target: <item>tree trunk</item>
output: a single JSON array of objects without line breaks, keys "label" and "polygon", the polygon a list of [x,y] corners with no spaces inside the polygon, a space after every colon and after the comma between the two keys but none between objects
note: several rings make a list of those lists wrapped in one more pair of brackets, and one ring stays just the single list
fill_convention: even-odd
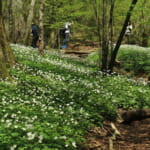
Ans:
[{"label": "tree trunk", "polygon": [[0,36],[1,34],[0,39],[0,78],[5,78],[9,76],[7,69],[11,67],[15,64],[15,58],[11,49],[8,42],[7,41],[5,30],[2,18],[2,0],[0,0]]},{"label": "tree trunk", "polygon": [[[3,53],[1,43],[0,45],[0,80],[2,78],[3,79],[7,77],[9,77],[9,76],[6,65]],[[0,30],[1,30],[1,23],[0,25]],[[0,38],[0,40],[1,40],[1,39]],[[0,32],[1,32],[1,31],[0,31]]]},{"label": "tree trunk", "polygon": [[103,0],[103,18],[102,22],[103,26],[102,37],[102,64],[101,69],[102,71],[106,71],[107,69],[108,55],[109,50],[108,35],[108,17],[107,12],[108,2],[107,0]]},{"label": "tree trunk", "polygon": [[56,30],[51,30],[50,33],[48,44],[49,44],[51,48],[56,48],[57,42],[57,35]]},{"label": "tree trunk", "polygon": [[110,15],[109,23],[110,35],[110,45],[111,51],[110,52],[112,55],[113,47],[113,33],[114,35],[113,31],[113,27],[114,15],[113,17],[114,13],[115,0],[111,0],[110,3],[111,1]]},{"label": "tree trunk", "polygon": [[[142,23],[142,39],[141,46],[146,47],[148,46],[148,36],[149,36],[148,32],[147,25],[145,25],[145,23]],[[146,18],[145,20],[144,10],[146,5],[147,0],[144,0],[143,3],[141,19],[143,22],[145,22]]]},{"label": "tree trunk", "polygon": [[42,55],[43,55],[44,51],[44,26],[43,21],[44,23],[44,16],[43,18],[44,14],[44,8],[45,0],[42,0],[41,3],[40,10],[39,15],[40,13],[40,18],[39,19],[40,23],[39,28],[40,26],[40,42],[38,50],[39,50],[39,54]]},{"label": "tree trunk", "polygon": [[113,70],[113,69],[115,62],[116,57],[122,41],[126,30],[126,28],[130,19],[131,15],[131,13],[132,13],[135,6],[138,0],[133,0],[127,13],[125,21],[123,26],[119,37],[115,47],[112,53],[111,59],[109,63],[109,67],[108,68],[110,71],[111,73]]},{"label": "tree trunk", "polygon": [[26,26],[26,30],[24,38],[24,44],[27,44],[28,42],[28,38],[31,31],[31,26],[34,15],[34,9],[36,1],[37,0],[31,0],[30,9],[27,21]]},{"label": "tree trunk", "polygon": [[100,11],[101,7],[100,9],[101,4],[100,1],[94,0],[92,1],[93,7],[93,8],[95,16],[95,20],[97,27],[97,34],[99,41],[99,49],[98,53],[99,57],[99,68],[101,65],[102,53],[100,48],[102,44],[101,43],[102,39],[101,30],[101,24]]}]

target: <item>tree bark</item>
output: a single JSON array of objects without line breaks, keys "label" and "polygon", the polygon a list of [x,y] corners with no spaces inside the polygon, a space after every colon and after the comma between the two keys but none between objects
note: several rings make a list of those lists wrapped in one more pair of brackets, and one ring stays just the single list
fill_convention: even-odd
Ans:
[{"label": "tree bark", "polygon": [[2,18],[2,0],[0,0],[0,36],[1,34],[0,39],[0,78],[5,78],[9,76],[8,70],[7,69],[11,67],[15,64],[15,58],[11,49],[7,40],[4,26]]},{"label": "tree bark", "polygon": [[110,60],[108,68],[111,73],[113,71],[113,67],[114,67],[116,57],[122,41],[126,30],[126,28],[130,19],[131,15],[131,13],[132,13],[135,6],[138,0],[133,0],[127,13],[126,18],[124,22],[124,24],[120,33],[118,40],[114,49],[112,53],[111,60]]},{"label": "tree bark", "polygon": [[37,0],[31,0],[30,9],[29,14],[27,20],[26,26],[26,30],[24,38],[24,44],[27,44],[28,42],[28,38],[31,31],[31,26],[34,15],[34,9],[36,1]]},{"label": "tree bark", "polygon": [[107,69],[108,55],[109,50],[108,35],[108,17],[107,12],[108,2],[107,0],[103,0],[103,17],[102,22],[103,26],[102,37],[102,64],[101,69],[102,71],[106,71]]},{"label": "tree bark", "polygon": [[111,49],[110,54],[112,54],[113,48],[113,33],[114,35],[113,28],[114,16],[114,12],[115,0],[111,0],[110,3],[111,1],[110,15],[109,23],[110,35],[110,43],[111,41],[110,46],[110,51]]},{"label": "tree bark", "polygon": [[40,42],[38,50],[39,50],[39,54],[42,55],[44,54],[44,8],[45,0],[43,0],[41,1],[40,12],[39,11],[40,16],[39,21],[40,19],[40,26],[39,24],[40,30]]},{"label": "tree bark", "polygon": [[57,42],[57,37],[56,30],[50,30],[50,33],[48,42],[50,47],[52,48],[56,48]]},{"label": "tree bark", "polygon": [[102,52],[100,48],[102,44],[101,45],[102,40],[101,29],[101,24],[100,11],[101,7],[100,9],[101,4],[100,1],[94,0],[92,1],[93,7],[93,8],[95,16],[95,20],[97,27],[97,34],[99,41],[99,49],[98,53],[99,57],[99,68],[101,66]]},{"label": "tree bark", "polygon": [[[143,24],[142,25],[142,37],[141,46],[146,47],[148,46],[148,41],[149,37],[148,39],[149,33],[147,27],[147,25]],[[144,0],[143,3],[142,7],[143,5],[142,12],[141,19],[144,23],[146,19],[145,18],[144,11],[146,4],[147,0]]]}]

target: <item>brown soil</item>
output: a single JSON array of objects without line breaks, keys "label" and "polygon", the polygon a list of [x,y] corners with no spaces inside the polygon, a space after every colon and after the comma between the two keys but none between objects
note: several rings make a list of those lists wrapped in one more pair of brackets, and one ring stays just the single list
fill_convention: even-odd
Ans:
[{"label": "brown soil", "polygon": [[87,140],[88,142],[85,149],[84,147],[82,150],[150,150],[150,118],[139,121],[134,121],[130,124],[125,124],[117,122],[115,123],[114,124],[119,134],[115,135],[114,132],[116,131],[112,129],[111,124],[110,122],[104,122],[104,124],[103,128],[98,128],[96,127],[91,130],[87,135]]},{"label": "brown soil", "polygon": [[84,57],[91,53],[96,51],[97,48],[98,50],[98,43],[93,43],[89,42],[91,43],[77,44],[70,44],[68,48],[64,49],[63,48],[63,52],[66,54],[69,54],[74,55],[80,57]]}]

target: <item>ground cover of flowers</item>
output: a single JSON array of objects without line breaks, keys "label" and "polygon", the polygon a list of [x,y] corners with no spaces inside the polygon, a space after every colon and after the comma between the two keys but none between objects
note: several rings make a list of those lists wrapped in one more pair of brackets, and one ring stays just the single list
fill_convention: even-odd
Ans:
[{"label": "ground cover of flowers", "polygon": [[104,120],[114,120],[117,116],[117,107],[128,108],[150,108],[150,101],[149,97],[150,93],[150,88],[148,84],[144,82],[138,83],[135,81],[119,75],[105,75],[100,72],[98,72],[96,67],[78,60],[70,59],[52,52],[48,52],[42,57],[37,55],[37,51],[32,49],[32,48],[19,45],[11,45],[17,58],[18,63],[11,71],[13,82],[4,81],[0,80],[0,150],[79,150],[86,145],[82,143],[86,143],[84,137],[86,132],[93,126],[101,126]]}]

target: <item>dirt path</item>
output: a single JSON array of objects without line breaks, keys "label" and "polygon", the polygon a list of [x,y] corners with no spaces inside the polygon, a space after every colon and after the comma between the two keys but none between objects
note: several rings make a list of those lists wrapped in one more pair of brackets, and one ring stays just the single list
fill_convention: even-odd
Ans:
[{"label": "dirt path", "polygon": [[68,48],[64,49],[63,50],[64,54],[77,55],[75,56],[81,57],[85,57],[89,54],[96,51],[97,48],[98,50],[98,44],[90,43],[86,43],[88,44],[78,44],[72,45],[70,44]]},{"label": "dirt path", "polygon": [[114,124],[118,131],[119,131],[120,135],[116,135],[116,137],[112,139],[112,135],[114,135],[114,131],[111,126],[111,123],[109,122],[105,122],[103,128],[93,128],[88,134],[87,139],[88,141],[87,148],[83,149],[84,150],[150,150],[150,118],[139,121],[135,121],[130,124],[124,124],[116,122]]}]

